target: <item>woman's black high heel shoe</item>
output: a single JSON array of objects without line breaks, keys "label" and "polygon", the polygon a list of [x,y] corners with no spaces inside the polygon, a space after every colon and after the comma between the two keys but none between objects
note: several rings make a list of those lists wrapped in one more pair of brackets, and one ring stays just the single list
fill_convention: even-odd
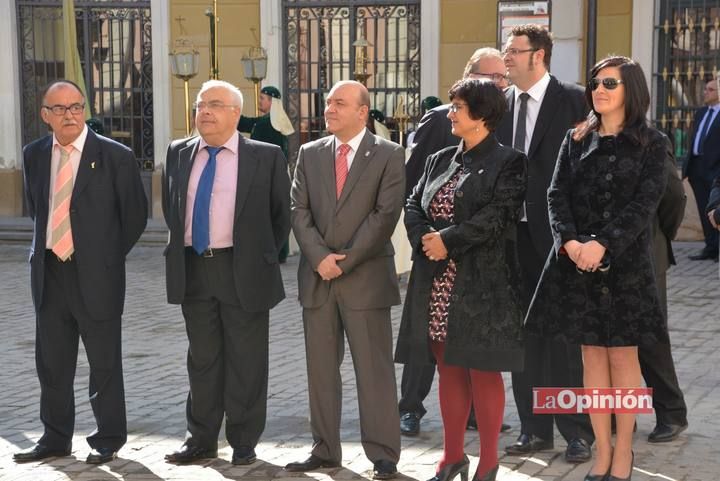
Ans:
[{"label": "woman's black high heel shoe", "polygon": [[589,473],[585,476],[584,481],[609,481],[610,473],[609,469],[608,472],[604,474],[591,474]]},{"label": "woman's black high heel shoe", "polygon": [[631,481],[634,464],[634,452],[632,452],[632,456],[630,470],[629,474],[627,478],[621,478],[614,476],[610,475],[607,479],[607,481]]},{"label": "woman's black high heel shoe", "polygon": [[464,455],[462,461],[444,466],[434,477],[427,481],[452,481],[459,473],[462,481],[468,481],[469,460],[466,454]]},{"label": "woman's black high heel shoe", "polygon": [[497,474],[499,470],[499,465],[497,465],[489,471],[481,478],[477,477],[477,472],[475,475],[472,481],[495,481],[496,479]]}]

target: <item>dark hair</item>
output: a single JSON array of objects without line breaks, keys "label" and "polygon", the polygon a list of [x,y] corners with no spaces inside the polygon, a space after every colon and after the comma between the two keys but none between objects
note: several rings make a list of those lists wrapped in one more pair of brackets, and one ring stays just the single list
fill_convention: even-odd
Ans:
[{"label": "dark hair", "polygon": [[45,88],[42,93],[42,99],[44,100],[49,90],[57,85],[61,84],[65,84],[73,87],[84,97],[82,89],[74,82],[70,80],[63,79],[59,79],[51,82]]},{"label": "dark hair", "polygon": [[[595,78],[601,70],[610,67],[615,67],[619,69],[625,92],[623,133],[637,143],[644,145],[647,139],[648,127],[646,115],[650,105],[650,96],[646,80],[642,69],[639,64],[630,58],[622,56],[610,56],[599,61],[592,69],[589,76],[589,80]],[[601,121],[601,115],[595,111],[592,98],[592,90],[588,82],[585,91],[585,96],[591,109],[587,119],[578,127],[574,136],[575,140],[581,140],[590,132],[599,128]]]},{"label": "dark hair", "polygon": [[468,104],[469,117],[474,120],[483,120],[487,129],[492,132],[496,128],[503,116],[506,110],[506,101],[502,91],[489,79],[460,79],[452,86],[448,92],[451,101],[456,98],[463,100]]},{"label": "dark hair", "polygon": [[531,47],[537,50],[544,49],[544,65],[549,71],[553,45],[553,38],[551,33],[545,28],[538,24],[524,24],[513,27],[510,34],[514,37],[523,36],[527,36]]}]

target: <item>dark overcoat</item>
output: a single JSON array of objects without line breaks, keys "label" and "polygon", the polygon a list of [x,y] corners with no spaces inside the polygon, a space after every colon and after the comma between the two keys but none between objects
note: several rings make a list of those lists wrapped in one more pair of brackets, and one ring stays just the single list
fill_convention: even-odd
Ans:
[{"label": "dark overcoat", "polygon": [[[496,371],[522,370],[523,366],[523,352],[521,336],[523,314],[519,294],[517,257],[515,252],[515,228],[527,186],[527,160],[524,154],[499,144],[492,134],[483,141],[463,154],[463,146],[446,148],[429,157],[423,175],[408,200],[405,210],[405,223],[413,252],[413,262],[396,349],[396,362],[426,364],[434,362],[429,343],[429,300],[434,277],[445,270],[448,261],[430,261],[422,251],[422,236],[434,230],[439,232],[449,255],[456,262],[457,272],[449,308],[445,355],[445,363],[481,370]],[[463,169],[454,195],[454,222],[433,222],[429,214],[429,204],[437,192],[458,170]]]},{"label": "dark overcoat", "polygon": [[[549,213],[554,242],[526,319],[528,329],[572,343],[613,347],[667,342],[668,338],[656,284],[651,243],[652,222],[667,182],[666,157],[673,154],[668,138],[651,128],[644,145],[624,133],[603,137],[594,131],[579,142],[572,139],[573,130],[569,131],[562,145],[552,183],[548,191]],[[610,266],[606,272],[580,273],[561,247],[570,240],[580,240],[583,235],[593,235],[607,250]]]}]

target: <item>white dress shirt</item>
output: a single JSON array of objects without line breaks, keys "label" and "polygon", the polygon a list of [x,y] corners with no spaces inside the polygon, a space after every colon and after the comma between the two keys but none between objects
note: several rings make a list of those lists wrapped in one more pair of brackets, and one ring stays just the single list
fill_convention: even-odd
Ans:
[{"label": "white dress shirt", "polygon": [[[351,167],[355,156],[362,140],[366,133],[366,128],[363,128],[360,133],[345,143],[350,146],[351,150],[348,152],[347,156],[348,174]],[[343,144],[335,135],[333,139],[334,145],[335,159],[337,156],[339,147]]]}]

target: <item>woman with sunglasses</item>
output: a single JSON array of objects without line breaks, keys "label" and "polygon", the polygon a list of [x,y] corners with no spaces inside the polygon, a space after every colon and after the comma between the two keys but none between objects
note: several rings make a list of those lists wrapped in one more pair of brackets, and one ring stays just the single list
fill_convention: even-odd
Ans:
[{"label": "woman with sunglasses", "polygon": [[526,158],[524,154],[499,144],[493,133],[507,108],[503,93],[489,80],[464,79],[455,83],[449,92],[452,133],[461,138],[460,146],[447,148],[428,157],[423,174],[408,200],[405,211],[405,224],[413,251],[413,262],[397,344],[396,361],[418,365],[436,363],[439,375],[439,397],[444,435],[444,452],[432,481],[448,481],[459,475],[467,481],[469,462],[464,452],[464,435],[472,402],[475,411],[480,444],[480,459],[473,480],[494,481],[499,470],[497,449],[505,402],[502,371],[521,370],[523,366],[523,349],[520,341],[523,313],[517,290],[517,264],[514,245],[515,229],[526,188]]},{"label": "woman with sunglasses", "polygon": [[[641,388],[641,376],[637,345],[669,342],[655,280],[651,248],[651,224],[666,184],[665,160],[672,152],[669,140],[663,134],[649,126],[645,116],[649,106],[649,91],[641,68],[633,59],[615,56],[602,60],[593,67],[585,95],[592,108],[587,120],[575,129],[569,131],[561,149],[548,195],[550,221],[554,239],[554,245],[528,312],[526,326],[546,336],[582,345],[585,388]],[[611,415],[589,412],[596,440],[596,460],[584,481],[618,481],[631,479],[633,463],[632,441],[635,413],[616,413],[616,440],[613,448],[611,436]]]}]

